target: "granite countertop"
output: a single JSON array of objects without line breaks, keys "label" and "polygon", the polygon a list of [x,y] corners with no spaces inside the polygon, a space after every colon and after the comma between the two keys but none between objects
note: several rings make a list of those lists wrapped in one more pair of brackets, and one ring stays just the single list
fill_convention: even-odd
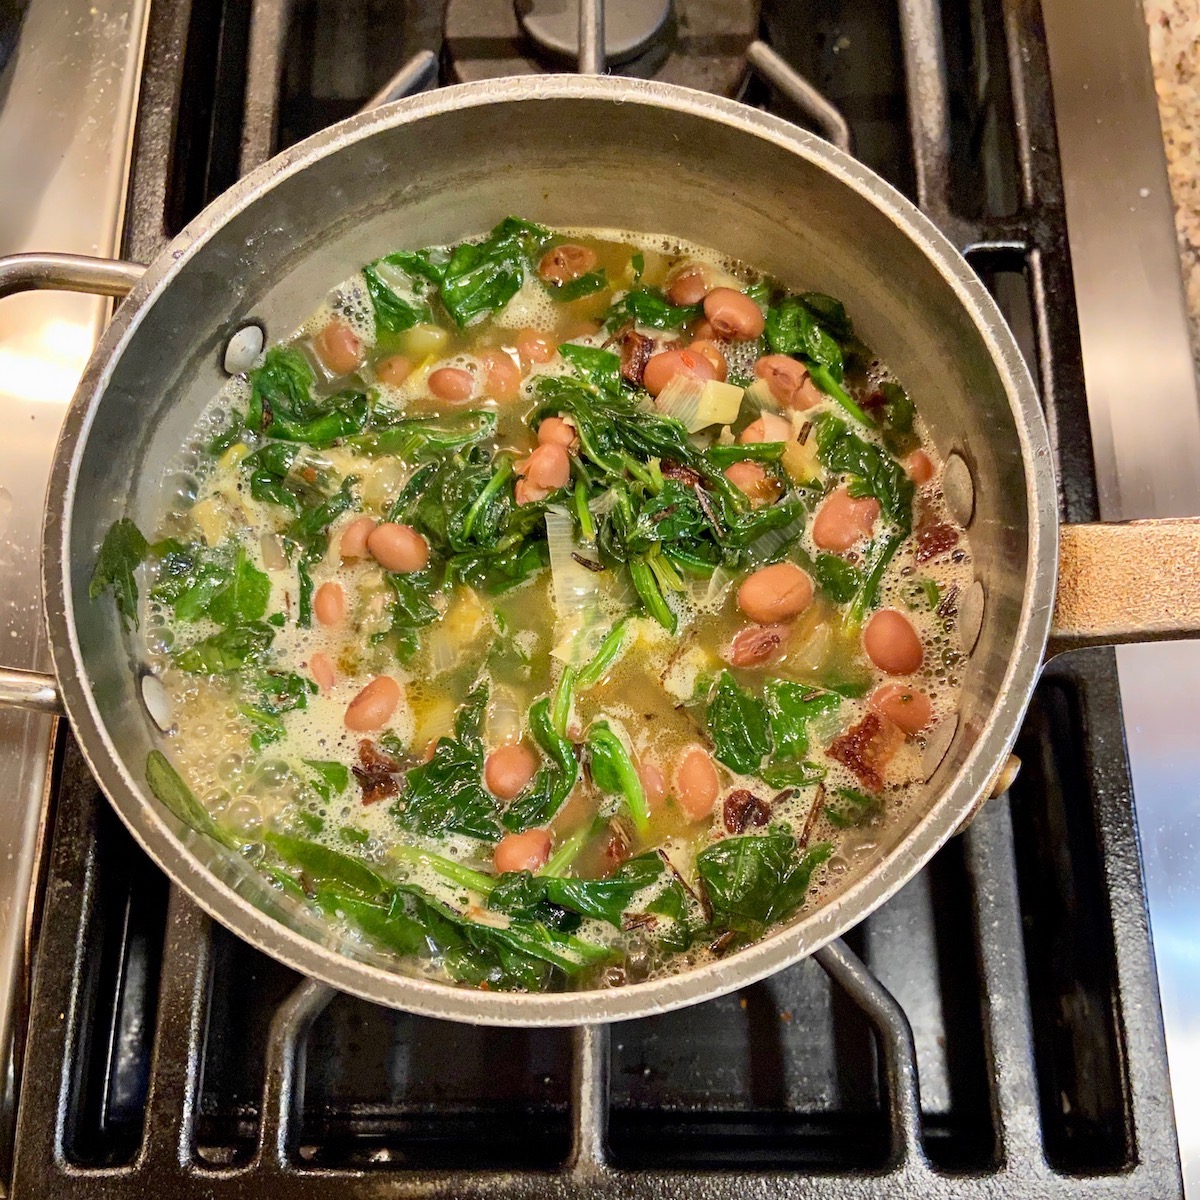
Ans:
[{"label": "granite countertop", "polygon": [[1193,334],[1193,350],[1200,373],[1200,0],[1143,0],[1155,77],[1171,188],[1176,208],[1176,228]]}]

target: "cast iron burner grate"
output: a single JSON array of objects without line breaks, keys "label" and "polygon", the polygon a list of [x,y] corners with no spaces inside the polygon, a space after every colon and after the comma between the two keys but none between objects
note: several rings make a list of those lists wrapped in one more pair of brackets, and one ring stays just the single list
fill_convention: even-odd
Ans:
[{"label": "cast iron burner grate", "polygon": [[[295,1200],[392,1196],[990,1197],[1174,1197],[1182,1190],[1112,654],[1090,650],[1050,664],[1017,744],[1025,767],[1007,799],[996,801],[911,884],[840,943],[765,982],[695,1008],[603,1029],[500,1030],[448,1024],[375,1007],[303,979],[224,932],[164,880],[118,824],[69,737],[63,747],[17,1126],[12,1194],[16,1197],[289,1197]],[[814,0],[805,6],[765,0],[762,37],[845,114],[858,156],[915,198],[963,249],[1001,301],[1038,375],[1055,446],[1064,518],[1094,519],[1096,502],[1041,13],[1030,0]],[[270,152],[359,107],[399,65],[393,50],[442,52],[439,13],[427,6],[324,0],[183,1],[152,7],[124,252],[143,261],[207,201]],[[753,79],[741,94],[795,120],[804,112]]]}]

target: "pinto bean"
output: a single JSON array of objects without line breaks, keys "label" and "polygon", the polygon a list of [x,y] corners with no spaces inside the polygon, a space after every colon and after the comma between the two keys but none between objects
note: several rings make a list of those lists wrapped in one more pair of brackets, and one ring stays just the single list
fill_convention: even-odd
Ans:
[{"label": "pinto bean", "polygon": [[934,465],[929,455],[924,450],[918,449],[913,451],[904,459],[903,466],[910,479],[918,486],[922,486],[932,480],[935,472]]},{"label": "pinto bean", "polygon": [[701,303],[710,290],[710,273],[701,265],[692,265],[683,269],[668,281],[665,291],[667,298],[672,304],[680,306],[691,306]]},{"label": "pinto bean", "polygon": [[362,342],[346,322],[335,317],[313,339],[314,352],[323,365],[334,375],[349,374],[357,369],[363,361]]},{"label": "pinto bean", "polygon": [[539,766],[539,760],[534,751],[521,742],[499,747],[489,754],[485,763],[484,778],[488,790],[501,799],[510,800],[520,793],[534,776]]},{"label": "pinto bean", "polygon": [[666,797],[666,781],[660,768],[655,762],[643,756],[638,760],[637,771],[649,809],[653,811],[661,806]]},{"label": "pinto bean", "polygon": [[875,666],[887,674],[898,675],[909,674],[919,669],[923,661],[923,648],[919,637],[911,623],[903,614],[894,609],[883,609],[874,614],[864,629],[863,640],[865,652]]},{"label": "pinto bean", "polygon": [[764,330],[765,320],[762,311],[754,301],[743,293],[727,287],[719,287],[709,291],[704,300],[704,313],[717,335],[724,338],[741,341],[749,340],[759,337]]},{"label": "pinto bean", "polygon": [[717,333],[711,323],[705,319],[701,319],[696,325],[691,333],[694,340],[709,341],[713,340],[717,337]]},{"label": "pinto bean", "polygon": [[461,368],[449,367],[442,367],[431,372],[427,381],[430,392],[437,398],[448,402],[459,403],[469,400],[474,392],[475,380],[471,372]]},{"label": "pinto bean", "polygon": [[598,256],[594,250],[577,244],[566,243],[549,250],[540,260],[537,270],[539,277],[545,281],[560,285],[573,281],[593,270],[597,266]]},{"label": "pinto bean", "polygon": [[429,562],[429,547],[425,538],[409,525],[386,522],[374,527],[367,539],[367,546],[371,554],[386,570],[399,573],[411,573],[423,570]]},{"label": "pinto bean", "polygon": [[678,761],[675,773],[675,794],[679,807],[690,820],[697,821],[710,817],[720,789],[720,780],[711,756],[702,746],[695,744],[685,750]]},{"label": "pinto bean", "polygon": [[334,666],[328,655],[319,651],[309,657],[309,670],[314,681],[322,691],[326,691],[333,687],[336,678]]},{"label": "pinto bean", "polygon": [[793,435],[793,428],[790,421],[774,413],[763,413],[760,417],[747,426],[738,436],[737,441],[742,444],[790,441]]},{"label": "pinto bean", "polygon": [[368,558],[370,554],[367,543],[369,535],[375,528],[377,523],[372,517],[363,515],[356,518],[347,525],[342,532],[339,545],[340,554],[343,559]]},{"label": "pinto bean", "polygon": [[537,871],[549,860],[552,842],[550,833],[543,829],[531,829],[522,833],[508,834],[497,843],[494,853],[494,866],[497,873],[502,873],[526,870]]},{"label": "pinto bean", "polygon": [[519,398],[522,373],[510,355],[499,349],[490,349],[482,352],[479,357],[486,370],[487,388],[493,398],[502,402],[510,402]]},{"label": "pinto bean", "polygon": [[768,473],[760,463],[750,460],[743,460],[730,465],[724,472],[729,481],[749,498],[755,507],[774,502],[778,497],[781,489],[778,479]]},{"label": "pinto bean", "polygon": [[381,383],[397,386],[402,385],[411,373],[413,365],[410,359],[405,356],[396,354],[387,357],[375,363],[375,372],[378,379]]},{"label": "pinto bean", "polygon": [[759,569],[745,579],[738,589],[737,599],[740,610],[753,621],[766,625],[791,619],[807,608],[812,601],[814,592],[812,580],[807,573],[793,563],[781,562]]},{"label": "pinto bean", "polygon": [[645,365],[642,382],[651,395],[657,396],[675,376],[681,374],[704,381],[715,379],[717,373],[712,363],[702,354],[689,349],[664,351],[650,357]]},{"label": "pinto bean", "polygon": [[537,436],[540,444],[553,443],[569,449],[576,441],[576,431],[574,426],[564,419],[557,417],[546,417],[538,427]]},{"label": "pinto bean", "polygon": [[766,381],[774,399],[783,406],[800,411],[808,409],[821,402],[824,396],[812,381],[807,368],[801,363],[787,355],[773,354],[758,359],[755,364],[755,376]]},{"label": "pinto bean", "polygon": [[514,497],[517,504],[521,505],[539,502],[547,498],[551,489],[532,484],[527,478],[522,477],[517,479],[514,488]]},{"label": "pinto bean", "polygon": [[558,341],[553,334],[528,328],[520,331],[517,337],[516,348],[522,364],[545,363],[554,358],[557,353]]},{"label": "pinto bean", "polygon": [[868,704],[871,709],[887,718],[908,734],[915,734],[930,723],[932,715],[931,700],[923,693],[900,683],[882,684],[869,697]]},{"label": "pinto bean", "polygon": [[869,535],[881,510],[880,502],[873,497],[857,498],[851,497],[847,489],[843,487],[835,490],[825,499],[815,517],[812,528],[813,540],[820,549],[841,552],[846,551],[860,539]]},{"label": "pinto bean", "polygon": [[316,591],[313,601],[313,611],[320,623],[326,626],[338,625],[346,617],[347,601],[344,589],[339,582],[330,581],[321,585]]},{"label": "pinto bean", "polygon": [[566,448],[559,442],[550,441],[541,443],[517,469],[530,485],[549,491],[565,486],[570,478],[570,457]]},{"label": "pinto bean", "polygon": [[726,382],[728,371],[728,365],[725,356],[715,342],[707,339],[694,340],[688,348],[691,352],[700,354],[707,359],[714,369],[716,379],[721,382]]},{"label": "pinto bean", "polygon": [[366,732],[381,729],[387,725],[403,698],[403,689],[397,681],[389,676],[378,676],[365,686],[349,704],[344,717],[346,727],[357,732]]},{"label": "pinto bean", "polygon": [[790,627],[785,624],[773,624],[769,625],[753,624],[739,631],[733,639],[726,659],[733,665],[741,667],[761,665],[777,657],[790,632]]}]

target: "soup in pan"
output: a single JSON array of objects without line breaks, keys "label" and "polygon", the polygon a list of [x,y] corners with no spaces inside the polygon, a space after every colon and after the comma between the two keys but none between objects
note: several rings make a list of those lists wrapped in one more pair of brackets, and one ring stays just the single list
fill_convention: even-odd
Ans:
[{"label": "soup in pan", "polygon": [[921,792],[924,738],[957,704],[956,596],[971,580],[970,545],[941,502],[939,461],[907,392],[855,335],[851,317],[834,297],[790,290],[756,268],[669,238],[603,230],[553,230],[510,217],[483,239],[387,255],[352,276],[287,340],[264,351],[253,329],[235,339],[227,364],[245,367],[211,403],[188,450],[194,468],[149,541],[129,519],[115,524],[100,550],[91,593],[110,592],[138,640],[146,705],[166,736],[147,764],[148,786],[184,822],[246,855],[273,883],[336,922],[347,940],[395,957],[398,968],[475,987],[531,990],[623,985],[731,953],[802,910],[870,853]]}]

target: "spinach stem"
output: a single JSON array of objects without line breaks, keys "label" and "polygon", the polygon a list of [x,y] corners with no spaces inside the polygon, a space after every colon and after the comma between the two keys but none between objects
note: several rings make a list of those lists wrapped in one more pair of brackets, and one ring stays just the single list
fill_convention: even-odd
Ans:
[{"label": "spinach stem", "polygon": [[593,517],[588,506],[588,491],[586,483],[582,478],[576,481],[575,492],[575,499],[576,511],[584,541],[595,544],[596,539],[596,530]]},{"label": "spinach stem", "polygon": [[504,456],[500,461],[499,465],[495,473],[469,508],[463,522],[463,536],[468,539],[479,514],[511,476],[513,472],[512,460]]},{"label": "spinach stem", "polygon": [[[643,838],[649,833],[650,817],[649,810],[642,784],[624,743],[604,721],[594,724],[589,734],[588,741],[594,756],[598,751],[613,772],[637,832]],[[593,781],[596,782],[596,772],[593,766]]]},{"label": "spinach stem", "polygon": [[414,865],[427,867],[446,880],[484,896],[489,895],[495,885],[495,878],[454,861],[418,847],[407,845],[398,845],[390,853],[393,858]]},{"label": "spinach stem", "polygon": [[838,383],[824,366],[809,362],[808,366],[809,374],[822,392],[828,395],[849,414],[862,424],[871,428],[871,424],[863,411],[844,388]]},{"label": "spinach stem", "polygon": [[634,587],[650,615],[661,625],[673,633],[677,630],[677,622],[675,614],[666,603],[658,584],[654,571],[644,560],[631,559],[628,565]]},{"label": "spinach stem", "polygon": [[849,619],[857,624],[861,624],[867,609],[873,606],[882,578],[884,571],[904,540],[904,534],[894,533],[884,543],[869,572],[853,599],[848,612]]},{"label": "spinach stem", "polygon": [[575,684],[581,690],[586,690],[596,685],[622,652],[627,624],[627,617],[617,622],[601,644],[593,658],[579,673]]},{"label": "spinach stem", "polygon": [[560,737],[565,737],[570,714],[573,692],[576,680],[576,669],[567,664],[563,669],[554,694],[551,712],[551,724]]},{"label": "spinach stem", "polygon": [[582,825],[566,838],[562,844],[535,874],[541,876],[562,877],[569,868],[602,822],[594,821]]}]

